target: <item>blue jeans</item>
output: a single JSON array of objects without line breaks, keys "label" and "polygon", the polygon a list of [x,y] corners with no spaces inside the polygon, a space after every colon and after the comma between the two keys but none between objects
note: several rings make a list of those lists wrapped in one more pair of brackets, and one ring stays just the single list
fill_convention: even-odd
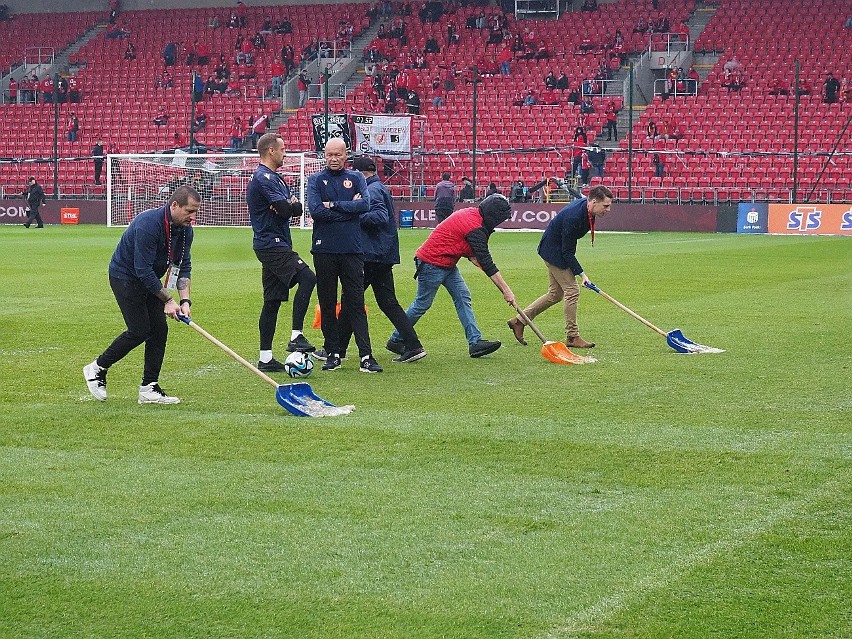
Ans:
[{"label": "blue jeans", "polygon": [[[457,266],[448,269],[421,262],[419,266],[417,278],[417,291],[415,299],[405,312],[413,326],[422,317],[431,306],[441,285],[445,287],[453,300],[458,317],[464,329],[468,344],[473,345],[480,341],[482,336],[476,322],[471,303],[471,294]],[[389,338],[394,342],[403,340],[397,330]]]}]

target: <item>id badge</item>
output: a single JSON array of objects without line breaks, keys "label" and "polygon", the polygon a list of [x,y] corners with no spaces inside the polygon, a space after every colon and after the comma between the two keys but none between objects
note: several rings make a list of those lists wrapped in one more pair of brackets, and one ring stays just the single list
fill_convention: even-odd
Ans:
[{"label": "id badge", "polygon": [[166,279],[165,288],[168,289],[175,290],[177,287],[178,276],[180,269],[179,265],[173,263],[169,265],[166,275]]}]

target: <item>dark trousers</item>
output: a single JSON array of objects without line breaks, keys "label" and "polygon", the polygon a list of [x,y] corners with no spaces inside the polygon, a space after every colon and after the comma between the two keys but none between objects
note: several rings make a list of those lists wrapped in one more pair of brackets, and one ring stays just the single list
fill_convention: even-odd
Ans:
[{"label": "dark trousers", "polygon": [[607,121],[607,125],[606,129],[607,129],[608,140],[614,139],[616,140],[618,139],[617,128],[617,121]]},{"label": "dark trousers", "polygon": [[100,184],[102,171],[103,167],[103,160],[94,160],[94,180],[95,184]]},{"label": "dark trousers", "polygon": [[34,219],[39,227],[43,227],[43,221],[40,215],[38,206],[36,206],[31,208],[28,214],[27,219],[24,225],[28,228]]},{"label": "dark trousers", "polygon": [[[364,289],[372,288],[379,309],[386,315],[402,338],[406,350],[411,350],[423,347],[410,320],[399,303],[396,296],[392,269],[393,265],[373,262],[364,262]],[[338,326],[341,350],[346,352],[353,329],[345,322],[341,320]]]},{"label": "dark trousers", "polygon": [[364,265],[363,256],[356,254],[338,254],[316,253],[313,260],[317,279],[316,289],[321,313],[321,326],[324,338],[324,349],[329,353],[342,353],[336,307],[338,299],[338,281],[342,290],[340,321],[351,326],[361,358],[372,353],[366,313],[364,309]]},{"label": "dark trousers", "polygon": [[163,302],[155,295],[151,293],[137,280],[126,280],[110,277],[111,287],[127,327],[97,359],[98,366],[108,368],[119,361],[140,344],[145,343],[142,385],[157,382],[164,358],[168,333],[168,328]]}]

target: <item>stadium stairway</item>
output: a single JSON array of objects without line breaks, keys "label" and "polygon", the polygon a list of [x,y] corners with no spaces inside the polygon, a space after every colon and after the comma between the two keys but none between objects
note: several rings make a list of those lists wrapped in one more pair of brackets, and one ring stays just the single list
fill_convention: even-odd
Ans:
[{"label": "stadium stairway", "polygon": [[54,66],[61,73],[71,73],[74,69],[79,68],[76,62],[72,65],[71,58],[84,46],[89,42],[94,39],[107,28],[107,24],[102,22],[95,25],[68,47],[62,51],[56,56]]}]

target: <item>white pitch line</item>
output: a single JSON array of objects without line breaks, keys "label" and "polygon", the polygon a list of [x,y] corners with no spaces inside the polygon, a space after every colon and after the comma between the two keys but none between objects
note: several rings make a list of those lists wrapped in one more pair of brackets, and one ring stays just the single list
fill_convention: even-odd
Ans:
[{"label": "white pitch line", "polygon": [[592,632],[601,624],[626,608],[632,603],[648,597],[652,591],[662,590],[701,564],[706,564],[743,546],[748,542],[771,529],[780,522],[806,511],[806,506],[828,497],[840,489],[836,481],[832,480],[810,492],[803,498],[778,509],[735,530],[728,536],[699,548],[693,552],[683,556],[671,564],[639,579],[630,587],[603,598],[572,616],[562,625],[551,629],[542,635],[543,639],[564,639],[576,634]]}]

